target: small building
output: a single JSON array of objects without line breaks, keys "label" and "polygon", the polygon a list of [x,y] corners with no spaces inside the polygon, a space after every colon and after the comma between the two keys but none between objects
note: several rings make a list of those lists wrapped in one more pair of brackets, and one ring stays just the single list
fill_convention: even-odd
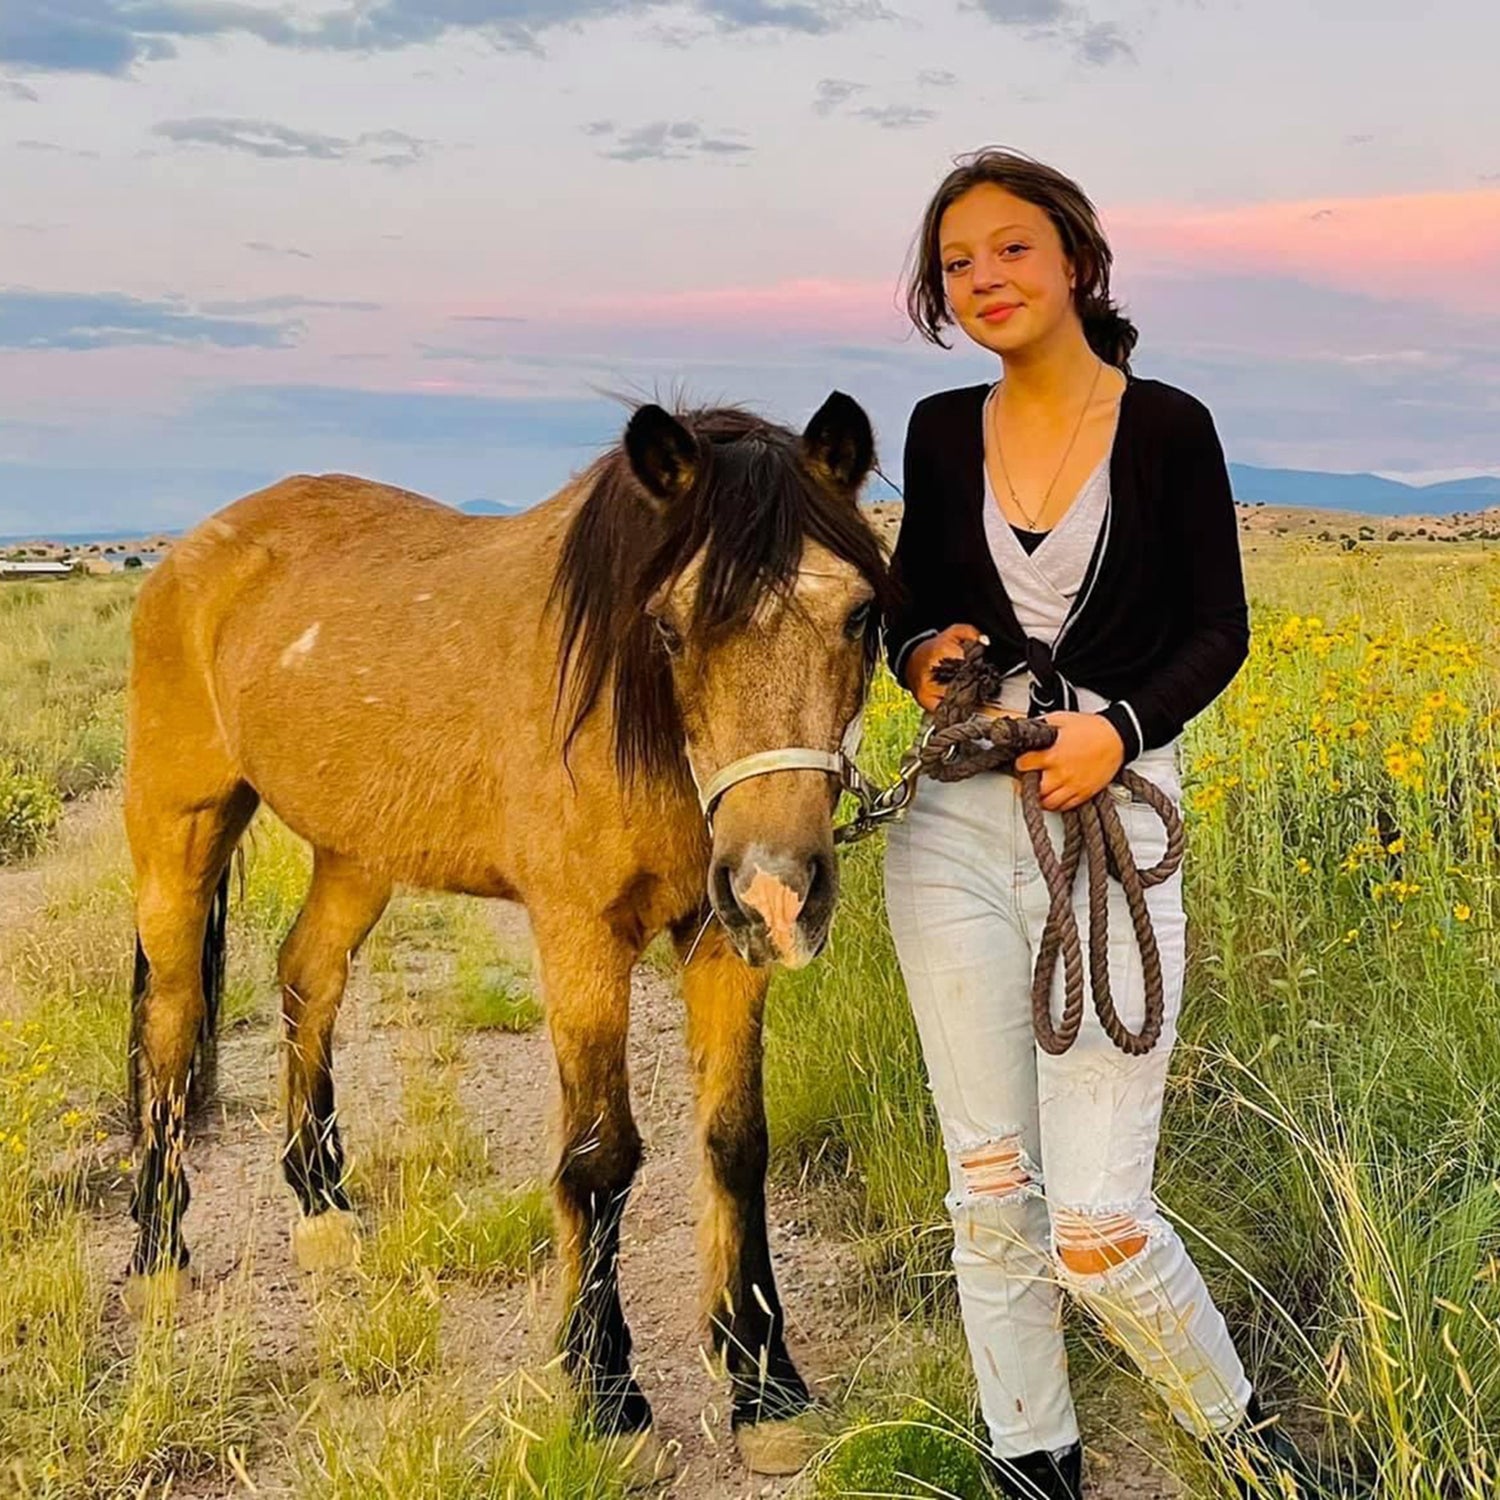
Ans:
[{"label": "small building", "polygon": [[33,559],[10,560],[0,559],[0,581],[31,581],[67,578],[74,572],[71,560]]}]

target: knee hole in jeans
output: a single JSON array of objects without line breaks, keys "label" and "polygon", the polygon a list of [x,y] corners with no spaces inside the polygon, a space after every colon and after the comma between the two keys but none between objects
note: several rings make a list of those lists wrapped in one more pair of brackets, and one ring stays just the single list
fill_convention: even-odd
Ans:
[{"label": "knee hole in jeans", "polygon": [[1010,1133],[960,1149],[954,1153],[965,1198],[1012,1202],[1036,1195],[1040,1190],[1039,1174],[1027,1155],[1018,1133]]},{"label": "knee hole in jeans", "polygon": [[1079,1278],[1102,1277],[1137,1258],[1147,1249],[1152,1237],[1150,1221],[1154,1216],[1154,1208],[1148,1213],[1098,1210],[1084,1211],[1052,1206],[1050,1210],[1054,1253],[1063,1270]]}]

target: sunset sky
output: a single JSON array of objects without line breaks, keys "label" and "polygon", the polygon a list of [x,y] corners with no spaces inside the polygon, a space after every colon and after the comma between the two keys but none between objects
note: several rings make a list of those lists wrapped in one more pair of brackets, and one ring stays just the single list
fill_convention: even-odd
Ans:
[{"label": "sunset sky", "polygon": [[910,404],[924,392],[987,377],[988,357],[922,346],[897,309],[901,272],[924,200],[958,153],[989,142],[1019,147],[1075,174],[1098,204],[1116,250],[1116,286],[1143,331],[1135,368],[1192,389],[1213,408],[1230,457],[1242,462],[1431,477],[1500,469],[1500,13],[1493,0],[1095,0],[700,0],[676,5],[553,0],[0,0],[0,533],[184,525],[243,491],[295,470],[352,470],[459,502],[476,497],[531,503],[618,435],[623,410],[611,393],[742,400],[799,426],[834,386],[865,403],[894,476]]}]

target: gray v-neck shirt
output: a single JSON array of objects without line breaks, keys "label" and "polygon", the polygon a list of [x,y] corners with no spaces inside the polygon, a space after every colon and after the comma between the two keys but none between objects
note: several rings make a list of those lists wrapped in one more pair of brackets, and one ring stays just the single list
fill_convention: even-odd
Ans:
[{"label": "gray v-neck shirt", "polygon": [[[1111,446],[1056,525],[1048,531],[1032,553],[1028,554],[1001,510],[991,482],[987,463],[983,465],[985,494],[984,529],[989,552],[1024,635],[1053,644],[1086,576],[1109,502]],[[1028,679],[1024,673],[1007,678],[1000,701],[1006,706],[1025,711],[1029,701]]]}]

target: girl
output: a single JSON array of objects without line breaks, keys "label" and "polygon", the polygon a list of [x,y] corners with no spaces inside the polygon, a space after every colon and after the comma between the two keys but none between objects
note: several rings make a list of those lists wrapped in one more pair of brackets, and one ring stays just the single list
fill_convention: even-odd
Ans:
[{"label": "girl", "polygon": [[[893,562],[905,598],[885,622],[889,666],[929,713],[943,696],[933,669],[977,637],[1009,676],[997,712],[1043,714],[1059,731],[1053,748],[1021,757],[1017,769],[1037,769],[1054,844],[1062,842],[1058,814],[1095,796],[1126,762],[1177,800],[1179,732],[1231,681],[1247,653],[1248,623],[1232,495],[1210,413],[1187,393],[1129,373],[1136,331],[1110,299],[1111,253],[1087,196],[1067,177],[1021,154],[991,148],[961,159],[926,207],[907,303],[917,330],[935,344],[950,323],[1000,359],[1002,379],[923,398],[911,415],[905,447],[903,516]],[[1073,1049],[1054,1057],[1035,1047],[1030,1010],[1031,970],[1049,899],[1024,827],[1016,778],[988,773],[954,784],[925,781],[906,821],[890,831],[885,871],[889,914],[949,1159],[956,1281],[982,1408],[1007,1494],[1080,1497],[1082,1453],[1065,1363],[1059,1288],[1068,1288],[1103,1320],[1191,1433],[1231,1443],[1242,1487],[1290,1474],[1307,1497],[1338,1493],[1262,1415],[1219,1310],[1152,1192],[1152,1171],[1182,981],[1185,934],[1179,874],[1147,894],[1166,984],[1165,1026],[1153,1052],[1134,1058],[1114,1048],[1090,1008]],[[1120,1019],[1137,1031],[1145,1015],[1141,964],[1122,890],[1111,883],[1109,968]],[[1160,858],[1164,834],[1146,804],[1118,807],[1140,866]],[[1079,882],[1079,931],[1087,932],[1086,897]]]}]

